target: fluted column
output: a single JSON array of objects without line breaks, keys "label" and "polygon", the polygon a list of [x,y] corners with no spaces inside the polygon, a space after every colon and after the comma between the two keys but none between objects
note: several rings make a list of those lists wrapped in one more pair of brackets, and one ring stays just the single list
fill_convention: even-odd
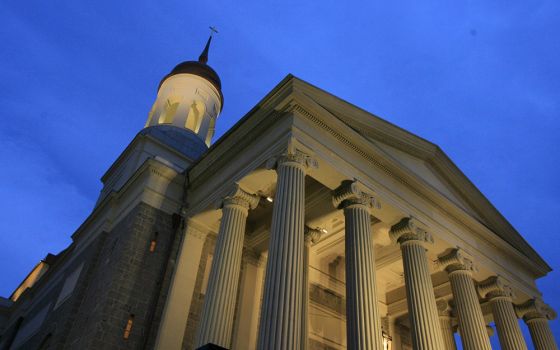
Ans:
[{"label": "fluted column", "polygon": [[444,345],[444,350],[456,350],[456,344],[454,336],[453,322],[454,318],[453,318],[451,306],[447,300],[439,299],[436,304],[438,311],[440,325],[441,327]]},{"label": "fluted column", "polygon": [[522,317],[529,329],[535,350],[559,350],[553,334],[547,321],[555,319],[557,315],[555,311],[539,299],[532,299],[514,308],[518,317]]},{"label": "fluted column", "polygon": [[305,175],[309,166],[317,167],[317,162],[304,154],[298,153],[280,156],[275,162],[278,178],[272,218],[267,269],[265,280],[265,287],[259,333],[258,350],[301,350],[302,317],[303,307],[302,289],[303,283],[305,188]]},{"label": "fluted column", "polygon": [[467,258],[463,252],[459,249],[454,249],[452,252],[439,258],[438,262],[441,268],[447,270],[455,303],[455,307],[458,320],[458,327],[461,337],[463,349],[468,350],[491,350],[490,342],[486,330],[486,326],[472,276],[473,265],[472,260]]},{"label": "fluted column", "polygon": [[502,350],[525,350],[527,349],[512,302],[512,292],[507,282],[501,277],[497,276],[493,276],[484,281],[480,282],[478,286],[478,290],[480,295],[488,300],[491,306],[494,320],[500,343]]},{"label": "fluted column", "polygon": [[404,218],[393,226],[389,233],[392,241],[400,244],[402,255],[409,319],[411,323],[412,340],[414,349],[421,350],[435,350],[444,349],[444,345],[441,331],[433,288],[424,244],[433,244],[433,238],[424,228],[420,227],[418,222],[412,218]]},{"label": "fluted column", "polygon": [[201,346],[211,343],[228,349],[230,346],[238,284],[239,279],[246,222],[249,208],[253,209],[258,205],[259,197],[243,191],[237,184],[229,195],[224,198],[222,208],[222,217],[218,234],[212,266],[209,278],[198,335],[197,346]]},{"label": "fluted column", "polygon": [[312,229],[305,225],[304,234],[305,245],[304,254],[304,260],[303,265],[304,269],[303,288],[303,313],[302,320],[303,324],[302,335],[302,350],[308,350],[309,326],[309,261],[310,249],[311,245],[317,243],[322,233],[320,229]]},{"label": "fluted column", "polygon": [[372,237],[370,211],[377,203],[372,196],[362,191],[357,182],[343,181],[342,185],[333,192],[333,203],[336,207],[344,210],[345,224],[345,251],[346,273],[346,311],[347,345],[348,349],[359,350],[383,350],[382,339],[382,332],[377,302],[377,295],[375,277],[375,266],[374,249]]}]

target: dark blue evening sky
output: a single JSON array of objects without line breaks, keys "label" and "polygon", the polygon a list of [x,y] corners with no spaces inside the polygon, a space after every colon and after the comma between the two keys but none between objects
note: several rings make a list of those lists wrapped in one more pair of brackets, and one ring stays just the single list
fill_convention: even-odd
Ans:
[{"label": "dark blue evening sky", "polygon": [[[144,124],[161,78],[178,62],[198,57],[208,35],[208,25],[216,25],[220,32],[213,43],[209,62],[222,77],[225,105],[217,126],[217,137],[225,132],[289,72],[439,145],[556,271],[538,282],[546,301],[560,312],[559,254],[560,248],[560,186],[560,3],[556,1],[402,1],[353,3],[339,1],[266,3],[159,1],[4,1],[0,2],[0,106],[3,118],[0,128],[0,159],[4,170],[0,174],[0,295],[7,296],[47,252],[57,253],[70,243],[70,236],[91,211],[100,189],[99,179]],[[560,338],[560,321],[552,322],[556,336]]]}]

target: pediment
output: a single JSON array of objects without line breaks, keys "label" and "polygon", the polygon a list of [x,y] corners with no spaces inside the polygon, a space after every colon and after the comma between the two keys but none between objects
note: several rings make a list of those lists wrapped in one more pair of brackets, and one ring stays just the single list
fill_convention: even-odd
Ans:
[{"label": "pediment", "polygon": [[491,230],[500,237],[535,262],[550,271],[550,267],[546,263],[466,176],[461,171],[438,146],[428,141],[326,92],[292,76],[288,76],[280,85],[291,85],[288,90],[297,104],[306,105],[320,116],[326,114],[337,119],[369,141],[372,151],[394,164],[398,168],[406,172],[425,188],[451,203]]}]

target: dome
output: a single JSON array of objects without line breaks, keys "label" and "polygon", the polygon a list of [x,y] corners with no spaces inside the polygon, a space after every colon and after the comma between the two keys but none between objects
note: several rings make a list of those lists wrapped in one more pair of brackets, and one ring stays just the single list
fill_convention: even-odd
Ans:
[{"label": "dome", "polygon": [[143,135],[150,136],[164,144],[172,148],[187,157],[193,160],[199,159],[202,154],[207,151],[208,148],[204,142],[195,133],[190,130],[167,124],[162,124],[145,128],[139,132],[139,135]]},{"label": "dome", "polygon": [[219,94],[221,104],[221,108],[223,108],[223,95],[221,89],[221,81],[218,75],[211,67],[207,65],[209,48],[212,38],[212,34],[208,40],[203,51],[199,57],[198,61],[186,61],[179,64],[167,75],[160,82],[158,89],[159,90],[166,79],[175,75],[182,74],[191,74],[196,75],[205,79],[211,83],[215,87]]},{"label": "dome", "polygon": [[159,85],[158,90],[159,90],[166,79],[172,76],[179,74],[191,74],[199,76],[207,80],[216,88],[219,93],[222,107],[223,105],[223,97],[221,89],[221,81],[217,73],[208,65],[204,63],[197,61],[186,61],[179,64],[167,75],[162,79]]}]

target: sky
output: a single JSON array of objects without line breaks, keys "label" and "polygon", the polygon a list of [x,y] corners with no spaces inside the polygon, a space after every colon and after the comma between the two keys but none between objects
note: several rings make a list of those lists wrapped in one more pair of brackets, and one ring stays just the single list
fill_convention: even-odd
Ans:
[{"label": "sky", "polygon": [[[334,1],[309,2],[135,1],[7,0],[0,2],[0,106],[3,119],[0,125],[0,199],[0,295],[7,297],[40,259],[49,252],[58,253],[70,243],[70,237],[91,211],[101,188],[100,178],[144,124],[161,79],[179,62],[198,58],[212,24],[220,30],[211,47],[209,64],[218,72],[222,80],[225,105],[216,127],[218,137],[231,127],[288,73],[292,74],[439,145],[483,193],[555,270],[537,283],[546,302],[560,312],[560,228],[554,224],[560,217],[560,84],[560,3],[552,0],[516,1],[430,1],[350,2]],[[560,340],[560,321],[551,322],[556,337]]]}]

